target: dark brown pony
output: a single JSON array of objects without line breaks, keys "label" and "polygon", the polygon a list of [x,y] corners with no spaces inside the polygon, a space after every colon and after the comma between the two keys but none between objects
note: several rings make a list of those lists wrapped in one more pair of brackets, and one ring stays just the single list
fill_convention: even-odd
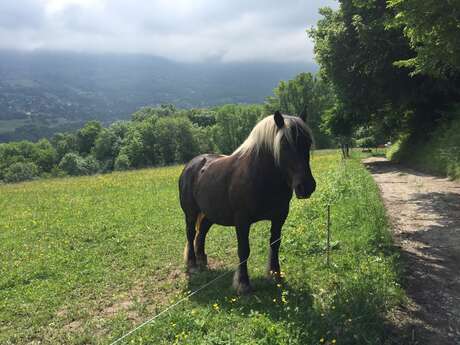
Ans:
[{"label": "dark brown pony", "polygon": [[188,270],[192,272],[197,268],[197,264],[206,266],[205,239],[209,228],[214,224],[236,227],[240,265],[235,273],[233,284],[239,294],[244,294],[251,291],[247,267],[247,261],[250,253],[249,238],[250,224],[262,220],[271,220],[271,234],[267,273],[272,276],[279,276],[280,270],[278,255],[280,243],[281,229],[287,217],[293,189],[298,198],[308,198],[315,190],[316,184],[311,172],[309,161],[312,138],[311,133],[304,120],[298,117],[288,116],[277,112],[272,116],[268,116],[257,124],[243,144],[229,156],[210,154],[198,155],[186,165],[179,179],[180,203],[185,215],[187,240],[184,256]]}]

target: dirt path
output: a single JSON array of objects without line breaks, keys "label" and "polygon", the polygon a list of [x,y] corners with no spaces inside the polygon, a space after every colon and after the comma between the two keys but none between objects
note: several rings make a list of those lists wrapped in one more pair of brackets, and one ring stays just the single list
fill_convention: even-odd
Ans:
[{"label": "dirt path", "polygon": [[410,300],[408,306],[402,307],[395,313],[393,322],[400,336],[403,335],[404,343],[425,345],[448,344],[460,344],[460,184],[449,180],[428,175],[390,163],[386,159],[373,157],[364,161],[377,183],[392,223],[395,242],[400,249],[405,266],[405,287]]}]

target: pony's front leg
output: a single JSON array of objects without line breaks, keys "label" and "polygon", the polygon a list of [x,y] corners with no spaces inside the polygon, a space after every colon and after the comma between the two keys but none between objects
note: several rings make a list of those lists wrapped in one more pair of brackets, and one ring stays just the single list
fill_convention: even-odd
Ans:
[{"label": "pony's front leg", "polygon": [[281,271],[279,261],[279,250],[281,242],[281,230],[284,223],[286,217],[282,217],[281,219],[272,220],[271,225],[271,231],[270,242],[269,255],[267,269],[267,277],[271,278],[280,279],[281,277]]},{"label": "pony's front leg", "polygon": [[250,227],[249,223],[244,225],[236,227],[236,231],[238,246],[239,265],[235,273],[233,281],[233,286],[236,290],[239,295],[247,294],[251,292],[252,290],[249,280],[248,272],[247,267],[247,261],[249,257],[250,253],[249,238],[249,231]]}]

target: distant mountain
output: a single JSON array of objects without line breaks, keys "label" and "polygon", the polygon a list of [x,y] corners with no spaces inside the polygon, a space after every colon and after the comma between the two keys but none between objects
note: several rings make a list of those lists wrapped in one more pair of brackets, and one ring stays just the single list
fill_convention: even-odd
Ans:
[{"label": "distant mountain", "polygon": [[108,124],[115,120],[128,118],[132,112],[142,106],[171,103],[179,107],[202,107],[230,103],[260,103],[270,94],[279,81],[292,78],[298,73],[307,71],[314,72],[318,68],[313,64],[241,63],[224,63],[212,62],[191,64],[174,62],[161,58],[143,55],[100,55],[59,52],[28,52],[0,51],[0,141],[25,138],[33,140],[41,135],[50,135],[56,131],[78,126],[83,122],[94,118]]}]

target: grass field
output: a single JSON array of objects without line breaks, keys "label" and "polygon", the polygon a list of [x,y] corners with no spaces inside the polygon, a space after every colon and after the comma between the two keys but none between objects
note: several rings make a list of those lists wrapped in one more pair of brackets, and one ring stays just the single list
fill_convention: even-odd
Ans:
[{"label": "grass field", "polygon": [[[237,297],[231,287],[232,271],[237,262],[235,233],[231,228],[213,227],[208,235],[207,250],[211,268],[188,279],[183,270],[182,255],[185,238],[183,217],[178,203],[177,180],[181,167],[170,167],[87,177],[54,179],[0,186],[0,344],[108,344],[186,294],[221,274],[228,272],[224,277],[125,339],[123,344],[383,344],[388,341],[384,324],[385,315],[403,299],[403,293],[398,284],[398,258],[392,249],[385,213],[373,180],[356,159],[342,163],[337,153],[314,154],[312,165],[318,188],[311,200],[292,200],[290,214],[284,229],[280,257],[285,279],[279,286],[264,278],[268,241],[268,223],[261,222],[252,227],[249,268],[255,293],[248,297]],[[325,265],[326,221],[326,206],[332,204],[332,240],[331,267]]]}]

